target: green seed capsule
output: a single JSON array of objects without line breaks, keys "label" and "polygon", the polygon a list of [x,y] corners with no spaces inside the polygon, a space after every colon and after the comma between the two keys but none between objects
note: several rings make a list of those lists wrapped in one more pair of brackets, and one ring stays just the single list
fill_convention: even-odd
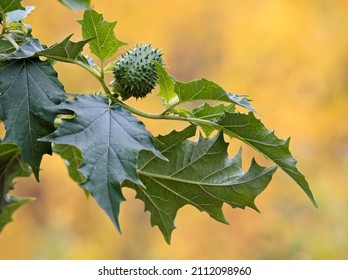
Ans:
[{"label": "green seed capsule", "polygon": [[115,78],[112,84],[113,91],[121,96],[123,100],[125,100],[131,97],[139,98],[143,98],[152,91],[155,87],[158,77],[156,68],[153,60],[163,65],[162,54],[160,50],[154,48],[149,44],[142,44],[124,53],[118,61],[113,69],[114,77]]}]

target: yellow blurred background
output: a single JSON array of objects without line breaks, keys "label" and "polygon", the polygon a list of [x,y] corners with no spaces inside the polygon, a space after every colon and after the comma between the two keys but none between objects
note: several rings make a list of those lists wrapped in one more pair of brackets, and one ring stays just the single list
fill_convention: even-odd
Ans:
[{"label": "yellow blurred background", "polygon": [[[298,161],[298,167],[306,176],[320,208],[316,209],[296,184],[282,171],[278,170],[269,186],[255,201],[262,214],[249,209],[243,210],[224,207],[224,212],[231,225],[220,224],[192,207],[186,207],[180,210],[176,219],[177,228],[173,233],[171,245],[167,245],[157,227],[151,227],[148,212],[144,213],[144,203],[135,199],[133,191],[125,189],[126,202],[122,204],[120,218],[123,234],[119,234],[93,199],[86,200],[84,193],[69,177],[63,162],[58,156],[45,156],[42,163],[41,182],[37,183],[33,177],[20,179],[14,194],[37,197],[36,201],[23,207],[14,214],[14,222],[6,226],[0,237],[0,259],[348,259],[348,125],[348,2],[344,0],[311,0],[303,1],[281,0],[189,0],[136,0],[92,1],[94,8],[109,21],[117,20],[116,33],[119,39],[128,43],[130,48],[137,43],[149,42],[165,52],[165,61],[171,75],[182,81],[205,77],[216,82],[230,92],[246,94],[253,100],[253,106],[261,115],[262,121],[281,138],[291,137],[290,149]],[[72,12],[54,0],[23,0],[23,4],[38,6],[26,22],[32,25],[34,35],[44,44],[52,44],[63,39],[73,32],[75,41],[81,38],[80,25],[74,21],[83,17],[81,12]],[[67,92],[79,93],[98,91],[99,86],[88,73],[72,65],[57,64],[56,68]],[[183,128],[183,124],[144,120],[146,127],[156,135]],[[161,100],[154,94],[145,101],[131,104],[152,112],[161,111]],[[244,166],[248,166],[253,155],[261,164],[270,164],[248,148],[244,147]],[[237,151],[241,142],[231,141],[231,151]]]}]

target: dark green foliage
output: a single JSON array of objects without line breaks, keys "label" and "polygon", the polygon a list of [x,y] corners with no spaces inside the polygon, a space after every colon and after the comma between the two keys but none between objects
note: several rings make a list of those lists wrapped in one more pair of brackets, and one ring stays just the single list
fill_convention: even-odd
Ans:
[{"label": "dark green foliage", "polygon": [[30,59],[22,59],[0,62],[0,107],[2,112],[0,116],[5,123],[6,133],[4,140],[5,143],[16,143],[21,151],[24,161],[30,165],[36,177],[39,178],[40,163],[43,155],[52,153],[51,147],[50,143],[41,142],[36,140],[54,131],[54,124],[55,115],[48,110],[49,107],[57,105],[66,98],[63,86],[57,78],[57,74],[48,62],[44,62],[37,58]]},{"label": "dark green foliage", "polygon": [[[105,21],[102,14],[90,9],[90,0],[59,0],[71,9],[87,9],[80,21],[83,39],[72,43],[70,34],[62,41],[51,46],[42,45],[38,39],[31,36],[31,28],[23,22],[35,7],[23,7],[20,0],[1,0],[0,12],[3,28],[0,38],[0,121],[4,122],[5,132],[4,139],[0,139],[0,230],[12,220],[12,213],[19,207],[33,199],[15,197],[10,194],[16,177],[29,176],[32,172],[39,179],[40,164],[43,155],[52,153],[52,149],[64,159],[71,178],[96,200],[119,230],[120,203],[125,200],[121,189],[128,186],[136,191],[136,197],[144,201],[145,209],[151,213],[151,224],[159,227],[168,244],[174,229],[177,212],[186,205],[191,205],[219,222],[227,223],[222,210],[224,204],[240,208],[250,207],[256,210],[255,199],[267,187],[277,167],[285,171],[303,190],[316,207],[315,201],[306,179],[296,166],[296,161],[289,149],[289,140],[279,139],[255,117],[255,111],[246,96],[230,93],[214,82],[204,78],[186,82],[178,81],[168,74],[163,64],[162,52],[148,44],[139,45],[123,54],[117,61],[106,62],[125,44],[114,35],[115,22]],[[98,94],[70,96],[66,93],[53,67],[55,62],[69,63],[81,67],[99,81],[102,90]],[[247,172],[242,169],[242,149],[233,157],[228,156],[228,138],[234,138],[241,141],[274,163],[274,167],[262,167],[253,159]],[[137,116],[165,121],[174,120],[189,123],[188,127],[180,132],[173,131],[167,135],[153,137]],[[131,97],[144,98],[157,86],[164,105],[162,112],[157,114],[143,112],[123,102]],[[81,52],[89,44],[92,57]],[[240,107],[250,113],[239,113]],[[106,83],[114,77],[110,88]],[[205,132],[195,140],[199,131]]]},{"label": "dark green foliage", "polygon": [[[164,158],[153,146],[153,141],[149,132],[144,129],[144,125],[136,118],[118,104],[110,105],[107,99],[96,95],[92,96],[83,95],[63,103],[55,109],[57,114],[71,112],[75,117],[70,119],[64,120],[61,126],[53,133],[41,139],[43,141],[48,141],[58,144],[72,145],[78,148],[82,151],[83,159],[80,169],[86,179],[81,185],[82,187],[89,191],[109,216],[115,225],[119,228],[118,216],[120,203],[124,200],[121,190],[121,184],[126,180],[142,185],[137,173],[137,161],[138,153],[142,150],[149,150],[152,154]],[[67,156],[71,163],[76,157]]]},{"label": "dark green foliage", "polygon": [[178,210],[185,205],[191,205],[201,211],[207,212],[211,217],[220,222],[227,223],[222,211],[222,207],[225,202],[232,207],[245,208],[246,206],[257,210],[254,200],[267,186],[276,168],[265,168],[260,166],[253,160],[247,173],[243,171],[241,165],[241,150],[232,158],[227,155],[228,144],[224,141],[222,132],[211,138],[200,137],[198,141],[190,141],[186,139],[195,135],[196,126],[191,126],[180,132],[173,131],[169,135],[156,137],[155,146],[169,160],[165,162],[147,152],[140,152],[138,174],[146,188],[132,184],[137,193],[137,197],[145,202],[145,209],[151,212],[151,224],[159,227],[167,241],[170,242],[171,233],[175,227],[174,222]]},{"label": "dark green foliage", "polygon": [[12,221],[12,215],[14,211],[20,207],[20,206],[33,200],[34,199],[28,198],[22,198],[9,195],[9,192],[13,189],[14,185],[13,178],[20,177],[26,177],[31,175],[31,170],[29,166],[22,161],[22,157],[20,152],[17,146],[13,144],[2,143],[0,138],[0,233],[6,224]]}]

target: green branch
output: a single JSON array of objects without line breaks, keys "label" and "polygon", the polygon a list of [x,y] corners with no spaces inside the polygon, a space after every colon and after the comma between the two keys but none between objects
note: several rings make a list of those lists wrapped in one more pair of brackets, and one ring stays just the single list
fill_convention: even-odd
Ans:
[{"label": "green branch", "polygon": [[64,60],[60,58],[60,62],[61,61],[69,63],[72,63],[81,67],[87,71],[95,77],[100,83],[103,89],[107,96],[111,96],[111,93],[104,79],[104,73],[102,69],[101,72],[100,72],[93,68],[92,68],[85,64],[81,62],[74,60],[68,59],[64,59]]},{"label": "green branch", "polygon": [[2,37],[6,38],[13,46],[17,51],[19,49],[19,45],[15,42],[9,34],[2,34]]},{"label": "green branch", "polygon": [[198,124],[207,125],[219,130],[223,129],[224,128],[216,123],[206,120],[197,118],[189,117],[184,117],[176,115],[153,114],[141,111],[131,106],[130,106],[118,99],[117,100],[113,100],[115,104],[116,103],[120,105],[125,109],[136,115],[150,119],[165,120],[172,120],[189,122]]}]

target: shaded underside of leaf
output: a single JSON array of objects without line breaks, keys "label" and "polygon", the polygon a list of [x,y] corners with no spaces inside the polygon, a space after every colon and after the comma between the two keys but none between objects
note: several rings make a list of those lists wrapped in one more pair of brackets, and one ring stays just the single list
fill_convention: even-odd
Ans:
[{"label": "shaded underside of leaf", "polygon": [[289,151],[289,145],[290,139],[284,140],[277,138],[273,131],[266,129],[259,119],[256,118],[252,112],[248,114],[242,114],[238,113],[234,114],[226,113],[219,123],[223,128],[226,134],[239,139],[247,144],[257,150],[267,158],[271,160],[289,175],[305,192],[315,206],[317,207],[315,200],[307,182],[303,174],[299,172],[296,166],[297,162]]},{"label": "shaded underside of leaf", "polygon": [[124,200],[121,190],[121,183],[126,180],[130,181],[137,184],[141,184],[136,171],[138,153],[142,150],[147,150],[160,157],[161,155],[154,147],[151,135],[140,121],[119,105],[110,105],[108,99],[95,95],[91,96],[83,95],[67,101],[56,108],[56,113],[70,111],[74,116],[73,118],[64,120],[61,126],[52,134],[41,139],[44,141],[49,141],[58,144],[71,145],[81,149],[83,160],[80,170],[87,179],[81,186],[89,191],[108,215],[117,228],[119,229],[119,224],[118,219],[120,203]]},{"label": "shaded underside of leaf", "polygon": [[6,62],[0,62],[0,105],[2,113],[2,119],[5,125],[6,131],[4,143],[16,143],[19,147],[25,162],[30,164],[37,179],[39,175],[39,167],[43,154],[51,154],[51,144],[37,141],[37,139],[46,135],[54,131],[54,124],[55,114],[51,113],[48,108],[56,105],[66,98],[63,87],[57,78],[57,74],[48,62],[44,62],[38,59],[24,59],[22,60],[13,60]]},{"label": "shaded underside of leaf", "polygon": [[14,144],[1,143],[0,139],[0,232],[6,224],[12,221],[12,214],[17,208],[26,203],[33,200],[29,198],[20,198],[8,195],[9,191],[13,189],[14,184],[13,180],[17,177],[26,177],[31,175],[31,170],[29,166],[23,163],[21,155],[18,147]]},{"label": "shaded underside of leaf", "polygon": [[227,223],[222,212],[222,204],[226,203],[233,207],[245,208],[247,206],[257,210],[254,201],[257,195],[261,193],[269,183],[276,168],[266,168],[259,166],[253,159],[249,171],[245,173],[241,166],[241,151],[232,158],[228,156],[227,151],[228,144],[224,142],[222,132],[211,138],[201,138],[194,142],[186,139],[195,135],[196,127],[191,126],[180,132],[174,131],[166,136],[160,136],[156,138],[156,148],[170,161],[166,162],[146,152],[141,152],[139,156],[139,165],[138,174],[146,188],[132,184],[132,188],[136,189],[137,197],[145,203],[145,209],[151,212],[151,224],[159,227],[167,242],[170,242],[171,234],[175,227],[174,220],[179,209],[188,204],[192,205],[201,211],[207,212],[211,217],[220,222]]},{"label": "shaded underside of leaf", "polygon": [[13,187],[13,179],[16,177],[26,177],[31,175],[31,170],[29,166],[23,163],[21,154],[18,148],[15,144],[3,143],[0,140],[0,201],[0,211],[7,203],[6,197],[8,193]]}]

